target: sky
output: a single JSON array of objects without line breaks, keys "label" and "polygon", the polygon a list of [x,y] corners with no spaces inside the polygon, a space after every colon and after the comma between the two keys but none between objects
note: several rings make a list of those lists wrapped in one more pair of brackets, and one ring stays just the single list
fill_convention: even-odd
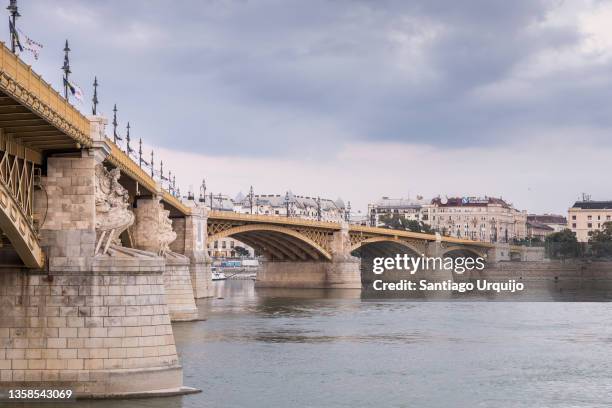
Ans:
[{"label": "sky", "polygon": [[133,139],[143,137],[143,142],[176,176],[182,191],[197,188],[205,177],[208,191],[234,196],[252,185],[256,194],[284,194],[288,189],[297,194],[350,200],[355,211],[382,197],[486,196],[501,196],[518,208],[537,213],[564,213],[583,192],[595,199],[612,199],[612,190],[607,178],[612,168],[612,2],[595,0],[553,1],[525,0],[502,1],[486,0],[322,0],[88,1],[19,0],[19,29],[44,46],[39,61],[24,53],[23,59],[57,89],[61,87],[64,40],[70,40],[72,78],[85,91],[86,101],[76,107],[89,114],[94,74],[99,78],[100,111],[111,120],[113,103],[117,104],[121,132],[129,119]]}]

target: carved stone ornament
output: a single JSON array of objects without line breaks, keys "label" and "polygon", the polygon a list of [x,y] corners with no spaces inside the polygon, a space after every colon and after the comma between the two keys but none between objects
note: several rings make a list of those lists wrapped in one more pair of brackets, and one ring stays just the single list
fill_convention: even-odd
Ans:
[{"label": "carved stone ornament", "polygon": [[96,228],[98,239],[96,246],[96,254],[100,253],[105,254],[111,244],[116,245],[121,245],[119,238],[120,234],[133,224],[135,218],[133,213],[130,208],[128,191],[117,182],[120,176],[119,168],[109,171],[101,164],[97,164],[95,171],[95,184]]},{"label": "carved stone ornament", "polygon": [[159,255],[164,256],[171,252],[169,246],[178,236],[172,227],[172,223],[169,217],[169,211],[164,209],[163,204],[159,203],[159,198],[155,198],[150,200],[139,200],[135,210],[137,222],[130,230],[135,246],[140,249],[157,253]]}]

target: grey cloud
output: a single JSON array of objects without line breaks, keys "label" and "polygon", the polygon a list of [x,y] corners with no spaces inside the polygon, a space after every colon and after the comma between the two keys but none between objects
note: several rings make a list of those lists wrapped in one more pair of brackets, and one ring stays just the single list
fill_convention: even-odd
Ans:
[{"label": "grey cloud", "polygon": [[[480,0],[360,1],[150,1],[72,2],[35,1],[23,4],[21,26],[46,45],[41,61],[33,66],[59,87],[63,38],[72,39],[74,76],[86,89],[95,73],[100,78],[103,109],[109,113],[114,102],[119,104],[122,123],[131,120],[135,134],[164,147],[211,154],[236,154],[250,156],[325,157],[351,141],[394,141],[431,144],[440,147],[506,143],[513,129],[566,126],[606,128],[612,126],[607,94],[612,81],[610,66],[570,69],[530,85],[537,97],[492,102],[473,97],[476,90],[507,80],[515,69],[542,50],[560,50],[575,46],[582,37],[574,25],[539,27],[558,2],[529,0],[503,1]],[[421,48],[417,60],[401,56],[403,44],[390,34],[399,33],[408,41],[431,32],[436,32]],[[600,78],[595,85],[587,81],[593,74]],[[79,15],[91,20],[89,24],[79,22]],[[76,20],[60,19],[71,12]]]}]

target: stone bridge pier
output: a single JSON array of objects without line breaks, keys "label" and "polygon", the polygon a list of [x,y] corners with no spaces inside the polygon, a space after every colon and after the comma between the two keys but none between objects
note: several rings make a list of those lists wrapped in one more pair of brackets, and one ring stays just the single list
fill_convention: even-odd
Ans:
[{"label": "stone bridge pier", "polygon": [[361,289],[361,283],[360,260],[350,254],[350,241],[348,229],[348,224],[342,224],[341,229],[332,233],[330,240],[330,257],[325,259],[277,260],[267,260],[263,262],[257,276],[256,287],[307,288],[350,289]]},{"label": "stone bridge pier", "polygon": [[129,230],[134,247],[146,251],[153,252],[165,259],[165,269],[163,275],[163,280],[170,317],[172,321],[192,321],[198,319],[198,312],[194,298],[194,292],[190,270],[191,261],[189,257],[171,250],[170,245],[177,240],[177,234],[173,229],[173,224],[169,217],[169,210],[165,210],[159,194],[152,197],[141,197],[137,198],[134,208],[135,221]]},{"label": "stone bridge pier", "polygon": [[166,301],[164,273],[166,261],[155,253],[121,246],[122,236],[134,222],[127,191],[118,183],[119,170],[105,168],[103,162],[110,149],[103,135],[104,119],[94,116],[90,119],[93,147],[72,153],[58,153],[48,157],[42,178],[42,188],[35,198],[41,243],[48,257],[45,270],[26,269],[5,257],[0,268],[0,385],[11,388],[26,387],[30,388],[57,387],[73,389],[79,396],[99,397],[128,395],[173,394],[185,392]]},{"label": "stone bridge pier", "polygon": [[191,214],[180,217],[175,217],[171,218],[173,229],[178,236],[170,245],[170,249],[176,253],[182,254],[189,259],[189,267],[191,282],[193,289],[193,295],[196,299],[209,297],[213,296],[212,281],[212,261],[206,249],[207,225],[208,210],[203,206],[198,205],[192,201],[185,203],[191,208]]}]

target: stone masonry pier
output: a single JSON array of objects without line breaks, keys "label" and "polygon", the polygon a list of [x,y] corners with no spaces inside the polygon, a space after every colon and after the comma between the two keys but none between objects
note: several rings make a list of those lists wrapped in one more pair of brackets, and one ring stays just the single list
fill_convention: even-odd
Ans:
[{"label": "stone masonry pier", "polygon": [[[172,330],[164,275],[168,267],[164,254],[122,246],[123,235],[135,220],[129,201],[129,192],[119,184],[120,170],[106,168],[103,163],[110,150],[104,136],[104,118],[91,117],[91,134],[95,146],[72,153],[61,153],[48,158],[41,182],[42,187],[35,198],[36,213],[40,215],[40,242],[48,257],[46,270],[30,270],[4,263],[0,270],[0,381],[4,387],[59,387],[72,389],[81,397],[135,396],[157,394],[171,395],[195,391],[184,386]],[[183,256],[185,266],[182,273],[188,277],[188,258]]]}]

